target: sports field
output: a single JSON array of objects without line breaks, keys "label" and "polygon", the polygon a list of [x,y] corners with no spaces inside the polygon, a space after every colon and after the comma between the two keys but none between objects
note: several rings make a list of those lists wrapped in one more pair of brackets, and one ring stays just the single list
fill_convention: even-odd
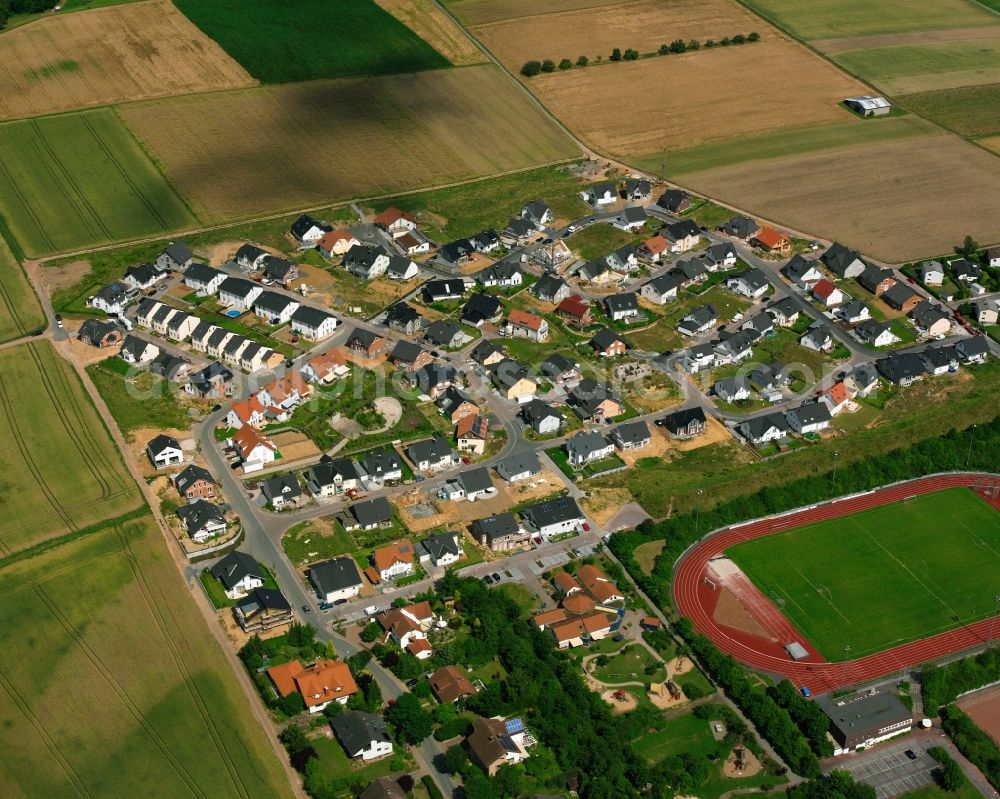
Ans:
[{"label": "sports field", "polygon": [[0,568],[0,588],[5,602],[0,620],[0,743],[5,755],[0,760],[0,793],[11,799],[46,797],[128,799],[141,795],[169,797],[290,797],[292,793],[261,728],[247,710],[246,702],[169,557],[149,514],[106,528],[64,546]]},{"label": "sports field", "polygon": [[843,660],[848,646],[850,658],[857,658],[991,616],[1000,568],[1000,515],[969,489],[957,488],[922,495],[906,502],[890,504],[848,516],[769,535],[732,547],[726,553],[829,661]]},{"label": "sports field", "polygon": [[177,8],[261,82],[278,83],[328,78],[403,73],[450,66],[448,60],[402,23],[371,0],[297,0],[293,3],[264,0],[176,0]]},{"label": "sports field", "polygon": [[492,64],[385,77],[319,81],[173,98],[123,106],[118,110],[163,167],[168,179],[189,199],[201,216],[222,219],[329,203],[338,199],[394,193],[544,164],[580,155],[570,140],[523,95],[518,86]]},{"label": "sports field", "polygon": [[52,15],[0,35],[0,113],[0,119],[12,119],[136,99],[252,85],[256,83],[246,71],[180,13],[169,0],[148,0],[138,3],[73,14]]},{"label": "sports field", "polygon": [[75,374],[46,341],[40,341],[0,351],[0,440],[5,444],[0,449],[0,557],[132,511],[141,505],[139,492]]},{"label": "sports field", "polygon": [[0,343],[18,339],[41,327],[45,320],[38,300],[22,268],[9,249],[4,239],[0,235]]},{"label": "sports field", "polygon": [[99,110],[0,124],[0,207],[0,214],[21,246],[30,257],[145,236],[151,236],[195,225],[194,217],[112,110]]}]

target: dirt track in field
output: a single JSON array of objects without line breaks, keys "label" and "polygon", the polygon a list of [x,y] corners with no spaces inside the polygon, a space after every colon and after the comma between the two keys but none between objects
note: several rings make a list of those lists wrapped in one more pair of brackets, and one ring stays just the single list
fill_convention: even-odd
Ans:
[{"label": "dirt track in field", "polygon": [[911,138],[901,141],[755,162],[685,175],[684,182],[690,187],[786,225],[840,242],[883,260],[899,263],[948,251],[955,245],[957,229],[981,241],[1000,241],[1000,222],[991,210],[1000,204],[1000,160],[954,136],[946,134]]},{"label": "dirt track in field", "polygon": [[843,98],[863,91],[863,86],[813,54],[779,34],[767,32],[761,42],[620,63],[612,63],[536,77],[526,83],[548,108],[584,140],[600,151],[623,155],[642,155],[746,135],[827,122],[846,121],[846,112],[838,104]]},{"label": "dirt track in field", "polygon": [[455,65],[465,65],[485,63],[487,58],[445,12],[432,0],[376,0],[377,4],[401,21],[425,41]]},{"label": "dirt track in field", "polygon": [[252,77],[166,0],[150,1],[44,18],[0,36],[0,119],[11,119],[125,101],[193,92],[256,85]]}]

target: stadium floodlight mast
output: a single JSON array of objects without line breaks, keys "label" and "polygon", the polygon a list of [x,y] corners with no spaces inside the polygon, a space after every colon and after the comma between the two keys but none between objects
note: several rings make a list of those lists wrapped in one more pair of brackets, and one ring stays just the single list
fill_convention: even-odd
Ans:
[{"label": "stadium floodlight mast", "polygon": [[836,485],[837,469],[840,452],[839,450],[835,450],[832,454],[834,459],[834,464],[832,480],[834,486]]},{"label": "stadium floodlight mast", "polygon": [[844,648],[845,657],[844,660],[844,667],[842,671],[840,689],[842,689],[846,683],[847,673],[850,659],[851,645],[847,644]]},{"label": "stadium floodlight mast", "polygon": [[987,649],[992,648],[992,644],[994,628],[997,616],[1000,611],[1000,593],[994,596],[995,602],[995,609],[990,624],[987,645]]},{"label": "stadium floodlight mast", "polygon": [[967,453],[967,457],[965,466],[968,468],[970,463],[975,433],[977,425],[973,424],[971,427],[969,448]]},{"label": "stadium floodlight mast", "polygon": [[700,534],[700,498],[704,492],[702,489],[698,489],[697,494],[699,498],[697,501],[696,510],[696,534]]}]

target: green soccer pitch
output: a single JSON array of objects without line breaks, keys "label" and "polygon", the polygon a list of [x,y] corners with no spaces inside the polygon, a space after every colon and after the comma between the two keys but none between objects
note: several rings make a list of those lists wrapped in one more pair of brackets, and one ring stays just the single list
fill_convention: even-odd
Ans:
[{"label": "green soccer pitch", "polygon": [[726,553],[829,661],[837,661],[860,657],[992,616],[1000,589],[1000,514],[968,488],[953,488],[826,521],[780,532],[737,545]]}]

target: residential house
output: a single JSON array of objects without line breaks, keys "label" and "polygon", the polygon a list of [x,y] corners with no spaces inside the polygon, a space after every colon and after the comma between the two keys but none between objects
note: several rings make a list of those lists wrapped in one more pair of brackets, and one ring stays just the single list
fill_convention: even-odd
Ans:
[{"label": "residential house", "polygon": [[836,312],[837,316],[850,324],[857,324],[872,318],[869,307],[861,300],[854,299],[841,306]]},{"label": "residential house", "polygon": [[848,299],[848,295],[838,288],[830,281],[826,279],[821,279],[812,288],[812,294],[822,304],[829,308],[835,307],[844,303]]},{"label": "residential house", "polygon": [[639,420],[620,424],[611,431],[611,439],[614,443],[616,448],[623,451],[641,449],[648,445],[651,441],[651,434],[647,422]]},{"label": "residential house", "polygon": [[423,328],[423,317],[416,309],[404,302],[400,302],[391,306],[386,312],[385,325],[391,329],[409,335],[419,334]]},{"label": "residential house", "polygon": [[290,231],[293,237],[301,243],[315,245],[330,228],[318,222],[308,215],[302,214],[291,226]]},{"label": "residential house", "polygon": [[404,281],[415,279],[419,274],[419,266],[409,256],[426,252],[430,250],[430,242],[426,238],[409,233],[396,240],[396,244],[404,249],[407,257],[405,257],[390,253],[389,262],[384,275],[391,280]]},{"label": "residential house", "polygon": [[103,287],[92,296],[87,298],[87,305],[102,311],[110,315],[119,315],[125,312],[131,300],[131,291],[122,283],[113,283]]},{"label": "residential house", "polygon": [[985,336],[980,335],[969,338],[963,338],[956,343],[955,348],[958,355],[966,364],[977,364],[985,362],[988,358],[990,353],[989,344]]},{"label": "residential house", "polygon": [[637,319],[641,314],[636,293],[634,292],[608,295],[604,300],[605,310],[608,317],[613,321],[627,321]]},{"label": "residential house", "polygon": [[564,443],[564,448],[567,454],[570,465],[575,468],[579,468],[589,463],[605,459],[611,456],[614,451],[614,443],[606,438],[601,432],[579,432]]},{"label": "residential house", "polygon": [[150,372],[172,382],[179,382],[185,380],[191,369],[191,363],[187,359],[162,351],[149,365]]},{"label": "residential house", "polygon": [[757,299],[766,294],[770,288],[770,284],[762,271],[756,268],[749,268],[727,279],[726,285],[729,290],[751,299]]},{"label": "residential house", "polygon": [[188,339],[195,328],[200,324],[201,320],[197,317],[182,311],[179,311],[169,317],[166,327],[166,335],[171,339],[178,341],[184,341]]},{"label": "residential house", "polygon": [[667,223],[660,229],[659,233],[668,243],[671,253],[682,253],[696,248],[701,240],[701,230],[695,222],[689,219]]},{"label": "residential house", "polygon": [[215,497],[217,492],[217,484],[210,472],[202,467],[194,464],[190,464],[172,478],[174,485],[180,496],[190,502],[195,499],[211,499]]},{"label": "residential house", "polygon": [[346,347],[360,357],[369,360],[374,359],[383,354],[387,345],[387,341],[377,334],[364,328],[356,327],[347,340]]},{"label": "residential house", "polygon": [[252,473],[260,470],[267,466],[275,460],[277,450],[274,444],[269,440],[253,426],[245,423],[233,436],[233,444],[241,460],[244,473]]},{"label": "residential house", "polygon": [[774,401],[780,398],[780,391],[791,383],[791,378],[786,367],[778,361],[767,364],[760,364],[751,371],[748,377],[750,385],[759,392],[767,399]]},{"label": "residential house", "polygon": [[756,446],[761,446],[773,441],[779,440],[787,435],[789,428],[783,413],[773,412],[749,419],[739,424],[737,429],[744,438]]},{"label": "residential house", "polygon": [[509,358],[490,366],[490,373],[493,384],[504,398],[523,404],[531,399],[537,390],[537,383],[529,375],[528,368]]},{"label": "residential house", "polygon": [[986,258],[990,267],[1000,267],[1000,246],[996,246],[986,249]]},{"label": "residential house", "polygon": [[616,188],[614,184],[609,182],[604,182],[595,184],[589,187],[581,193],[582,198],[593,207],[598,207],[615,203],[618,199]]},{"label": "residential house", "polygon": [[209,322],[203,320],[192,330],[189,338],[192,348],[197,351],[203,352],[207,351],[207,347],[209,336],[219,328]]},{"label": "residential house", "polygon": [[565,298],[559,302],[556,308],[556,314],[580,329],[583,329],[592,324],[593,319],[589,302],[578,295],[572,295]]},{"label": "residential house", "polygon": [[480,285],[487,288],[496,287],[506,288],[522,286],[524,277],[524,273],[517,263],[507,261],[503,262],[497,262],[476,274],[475,278]]},{"label": "residential house", "polygon": [[545,319],[528,312],[513,307],[509,313],[503,329],[503,335],[515,338],[525,338],[537,342],[544,342],[548,337],[549,332],[548,323]]},{"label": "residential house", "polygon": [[167,335],[168,322],[173,315],[183,313],[177,309],[167,305],[161,304],[155,313],[152,318],[152,329],[157,333],[164,336]]},{"label": "residential house", "polygon": [[269,291],[264,291],[254,300],[253,310],[256,315],[274,325],[286,324],[290,320],[292,315],[300,306],[299,302],[287,295]]},{"label": "residential house", "polygon": [[863,287],[878,297],[885,293],[891,286],[895,285],[896,280],[893,275],[892,270],[871,265],[869,265],[856,278],[857,282]]},{"label": "residential house", "polygon": [[477,251],[475,243],[471,239],[463,238],[448,243],[442,246],[437,253],[437,259],[452,267],[459,267],[471,261]]},{"label": "residential house", "polygon": [[194,261],[194,255],[183,241],[171,242],[159,255],[156,260],[155,264],[158,269],[162,271],[179,271],[187,268]]},{"label": "residential house", "polygon": [[597,423],[601,423],[625,413],[625,408],[618,396],[611,391],[607,384],[599,383],[591,378],[584,378],[568,395],[567,402],[570,408],[582,419]]},{"label": "residential house", "polygon": [[404,539],[374,550],[371,556],[371,564],[378,575],[379,581],[383,582],[409,576],[414,573],[415,553],[412,543]]},{"label": "residential house", "polygon": [[796,432],[801,434],[817,432],[828,428],[832,417],[829,408],[826,403],[819,400],[815,400],[804,403],[799,407],[789,410],[786,414],[786,419],[790,427]]},{"label": "residential house", "polygon": [[764,226],[755,233],[751,240],[751,244],[767,252],[776,253],[786,257],[791,254],[792,244],[790,237],[768,226]]},{"label": "residential house", "polygon": [[82,342],[98,348],[104,349],[120,345],[124,339],[124,335],[113,322],[94,319],[86,319],[81,325],[78,332],[78,339]]},{"label": "residential house", "polygon": [[748,241],[755,236],[759,229],[759,227],[754,220],[742,215],[738,215],[733,217],[719,226],[719,230],[725,234],[743,241]]},{"label": "residential house", "polygon": [[540,399],[533,399],[523,405],[520,411],[521,418],[539,435],[548,435],[556,433],[561,429],[565,422],[565,416]]},{"label": "residential house", "polygon": [[675,268],[684,278],[684,285],[697,284],[707,282],[709,271],[706,264],[703,260],[696,258],[689,258],[677,262]]},{"label": "residential house", "polygon": [[259,269],[263,259],[268,254],[265,250],[252,244],[247,243],[239,247],[234,255],[233,260],[239,268],[247,272],[255,271]]},{"label": "residential house", "polygon": [[494,552],[503,552],[515,550],[528,543],[531,537],[529,532],[523,528],[511,512],[505,512],[474,521],[470,528],[472,535],[481,545],[486,546]]},{"label": "residential house", "polygon": [[227,525],[224,513],[220,506],[201,499],[197,499],[190,503],[179,507],[175,511],[190,538],[197,543],[202,543],[225,532]]},{"label": "residential house", "polygon": [[562,385],[578,381],[582,375],[579,364],[559,353],[554,353],[546,358],[539,366],[539,370],[544,376],[558,385]]},{"label": "residential house", "polygon": [[489,339],[483,339],[470,351],[470,356],[473,361],[483,366],[487,367],[499,362],[505,358],[504,351],[501,345],[496,341]]},{"label": "residential house", "polygon": [[319,599],[327,603],[332,603],[357,596],[360,591],[362,584],[358,568],[353,558],[349,556],[342,556],[337,558],[316,563],[311,566],[309,572],[309,579],[316,591]]},{"label": "residential house", "polygon": [[272,475],[261,483],[262,494],[273,510],[280,510],[292,505],[296,505],[303,495],[302,489],[295,475],[291,473]]},{"label": "residential house", "polygon": [[365,531],[391,526],[393,520],[393,510],[386,497],[377,497],[373,499],[354,503],[349,509],[350,517],[343,517],[345,528],[350,531],[359,529]]},{"label": "residential house", "polygon": [[901,387],[906,387],[922,379],[926,373],[926,369],[920,356],[914,353],[892,353],[888,357],[877,362],[876,366],[881,375],[890,382]]},{"label": "residential house", "polygon": [[441,436],[414,442],[407,447],[406,453],[408,458],[418,471],[439,471],[450,467],[456,464],[457,460],[447,439]]},{"label": "residential house", "polygon": [[970,304],[972,309],[972,315],[979,324],[986,326],[996,325],[1000,319],[1000,303],[991,298],[981,298],[972,301]]},{"label": "residential house", "polygon": [[681,190],[673,189],[669,189],[662,194],[656,201],[656,205],[670,213],[680,213],[690,208],[691,204],[688,194]]},{"label": "residential house", "polygon": [[665,253],[669,253],[670,249],[670,244],[661,234],[656,235],[643,241],[639,247],[639,252],[651,261],[658,264],[662,259]]},{"label": "residential house", "polygon": [[291,330],[295,334],[314,341],[322,340],[332,335],[339,324],[339,320],[332,314],[314,307],[301,304],[290,316]]},{"label": "residential house", "polygon": [[920,354],[927,374],[937,376],[957,371],[959,358],[956,348],[949,346],[928,347]]},{"label": "residential house", "polygon": [[158,469],[180,464],[184,461],[183,451],[175,437],[159,434],[149,441],[146,448],[146,453],[153,466]]},{"label": "residential house", "polygon": [[619,215],[610,222],[615,228],[626,231],[635,232],[645,226],[647,218],[646,210],[640,206],[630,206],[623,209]]},{"label": "residential house", "polygon": [[941,307],[925,299],[910,311],[910,317],[921,332],[926,336],[945,336],[951,329],[951,315]]},{"label": "residential house", "polygon": [[851,392],[846,382],[837,382],[827,390],[819,397],[827,406],[832,417],[846,409],[851,399]]},{"label": "residential house", "polygon": [[[551,623],[549,627],[559,649],[579,647],[588,642],[600,640],[610,635],[610,623],[607,616],[604,612],[595,610],[589,613],[573,616]],[[559,610],[558,613],[565,615],[565,611]]]},{"label": "residential house", "polygon": [[499,462],[496,467],[497,473],[509,483],[513,483],[531,479],[541,474],[542,468],[537,455],[533,452],[527,452],[513,455]]},{"label": "residential house", "polygon": [[727,334],[720,334],[720,339],[715,343],[716,365],[735,363],[745,360],[753,356],[752,345],[756,338],[756,334],[748,330],[741,330],[731,335]]},{"label": "residential house", "polygon": [[800,338],[798,343],[802,346],[815,351],[828,352],[834,349],[836,342],[828,326],[824,322],[816,321],[810,327]]},{"label": "residential house", "polygon": [[710,245],[702,255],[702,259],[709,271],[729,270],[737,265],[737,255],[735,247],[731,243],[725,242]]},{"label": "residential house", "polygon": [[322,255],[327,259],[331,259],[335,256],[341,256],[346,254],[352,247],[360,245],[361,241],[351,232],[343,227],[326,233],[320,238],[317,244],[317,248]]},{"label": "residential house", "polygon": [[868,363],[859,365],[849,373],[845,381],[854,396],[867,396],[879,386],[879,374],[874,363]]},{"label": "residential house", "polygon": [[917,293],[904,284],[897,282],[882,294],[882,298],[888,306],[898,311],[905,313],[909,313],[921,303],[922,297]]},{"label": "residential house", "polygon": [[298,269],[296,264],[288,260],[272,255],[267,255],[262,259],[261,264],[263,271],[263,279],[287,288],[298,276]]},{"label": "residential house", "polygon": [[166,273],[150,263],[137,264],[127,267],[123,277],[123,283],[130,288],[136,290],[146,290],[165,277]]},{"label": "residential house", "polygon": [[231,396],[232,390],[233,372],[216,361],[189,376],[184,388],[185,392],[191,396],[202,399],[225,399]]},{"label": "residential house", "polygon": [[633,201],[642,201],[651,198],[652,184],[648,179],[640,178],[626,178],[624,183],[625,199]]},{"label": "residential house", "polygon": [[567,496],[563,496],[524,507],[520,512],[520,519],[526,529],[541,536],[546,539],[580,529],[586,522],[586,518],[574,498]]},{"label": "residential house", "polygon": [[358,463],[363,478],[367,481],[379,485],[391,482],[396,482],[402,480],[402,460],[395,450],[391,449],[369,450]]},{"label": "residential house", "polygon": [[477,718],[473,720],[472,731],[466,739],[465,744],[471,760],[485,770],[490,777],[494,777],[499,769],[504,765],[514,765],[523,761],[529,757],[528,749],[534,741],[520,719],[505,720],[496,716],[496,718]]},{"label": "residential house", "polygon": [[250,591],[263,586],[264,578],[264,571],[252,556],[244,552],[234,551],[226,555],[211,568],[210,572],[213,577],[221,583],[226,595],[230,599],[237,599],[246,596]]},{"label": "residential house", "polygon": [[501,247],[501,242],[499,234],[493,229],[488,229],[472,236],[470,240],[476,252],[486,254],[496,251]]},{"label": "residential house", "polygon": [[796,253],[781,270],[785,277],[794,284],[806,290],[810,290],[814,284],[823,279],[823,274],[813,262]]},{"label": "residential house", "polygon": [[244,400],[235,402],[227,414],[227,424],[230,428],[239,429],[246,425],[259,429],[267,423],[266,408],[256,393]]},{"label": "residential house", "polygon": [[435,321],[429,324],[424,334],[424,338],[432,345],[445,348],[455,348],[464,344],[468,337],[455,322],[449,319]]},{"label": "residential house", "polygon": [[766,311],[772,318],[775,325],[786,327],[793,325],[798,319],[800,312],[794,300],[790,297],[785,297],[775,302],[768,307]]},{"label": "residential house", "polygon": [[705,333],[714,328],[718,321],[717,313],[711,304],[695,308],[678,323],[677,330],[685,336],[694,337]]},{"label": "residential house", "polygon": [[944,281],[945,274],[943,265],[938,261],[926,261],[921,265],[919,273],[921,283],[927,286],[942,286]]},{"label": "residential house", "polygon": [[250,281],[235,277],[226,277],[218,286],[218,298],[221,305],[245,311],[250,309],[257,298],[263,291],[262,287]]},{"label": "residential house", "polygon": [[359,486],[359,476],[357,468],[350,458],[333,458],[325,454],[320,461],[305,471],[303,477],[311,494],[316,497],[326,497],[342,495],[348,492],[355,492]]},{"label": "residential house", "polygon": [[446,389],[456,385],[458,376],[456,371],[451,365],[431,361],[414,372],[407,375],[407,380],[423,394],[433,399],[437,399]]},{"label": "residential house", "polygon": [[[283,698],[293,693],[299,693],[310,713],[320,712],[333,702],[344,705],[352,695],[358,692],[358,687],[346,662],[341,660],[327,660],[323,659],[305,667],[297,660],[268,668],[267,673],[274,685],[278,696]],[[341,718],[348,713],[342,713],[337,718]]]},{"label": "residential house", "polygon": [[475,687],[462,670],[451,664],[440,668],[429,675],[428,682],[435,697],[443,704],[454,703],[466,697],[474,695],[476,691]]},{"label": "residential house", "polygon": [[353,245],[343,257],[343,266],[349,273],[364,280],[371,280],[385,274],[389,266],[390,254],[385,248],[379,245],[365,244]]},{"label": "residential house", "polygon": [[244,632],[251,635],[290,624],[293,620],[292,607],[279,589],[256,588],[244,598],[234,603],[233,614],[236,621]]},{"label": "residential house", "polygon": [[484,454],[490,438],[488,417],[478,414],[471,414],[460,418],[456,425],[455,433],[457,448],[459,452],[467,453],[479,456]]},{"label": "residential house", "polygon": [[555,304],[559,303],[571,295],[569,286],[562,278],[552,275],[545,274],[536,283],[531,286],[529,290],[535,297],[544,302]]},{"label": "residential house", "polygon": [[857,278],[865,271],[867,265],[857,251],[851,250],[836,242],[821,256],[821,261],[833,274],[842,279]]},{"label": "residential house", "polygon": [[616,284],[622,280],[622,276],[610,268],[606,259],[597,259],[586,262],[576,270],[576,277],[581,281],[597,286],[602,286]]},{"label": "residential house", "polygon": [[499,320],[504,309],[497,297],[487,294],[472,294],[464,306],[462,313],[461,322],[472,327],[480,327],[487,322],[495,322]]},{"label": "residential house", "polygon": [[443,499],[455,501],[464,499],[471,502],[484,498],[495,496],[497,491],[493,484],[486,467],[479,467],[460,472],[456,477],[446,482],[439,490],[438,496]]},{"label": "residential house", "polygon": [[622,356],[629,350],[629,344],[625,339],[610,329],[605,327],[600,327],[595,333],[588,342],[590,346],[599,356],[609,358]]},{"label": "residential house", "polygon": [[533,239],[539,230],[528,219],[517,217],[511,217],[501,234],[508,244],[515,245],[522,245]]},{"label": "residential house", "polygon": [[417,228],[417,218],[413,215],[394,207],[389,207],[376,216],[373,221],[375,225],[389,233],[394,238],[398,238]]},{"label": "residential house", "polygon": [[253,342],[240,352],[239,365],[241,370],[249,374],[268,369],[272,369],[282,360],[281,355],[268,348]]},{"label": "residential house", "polygon": [[389,358],[397,368],[407,372],[414,372],[431,363],[433,359],[429,351],[414,342],[407,339],[400,339],[390,353]]},{"label": "residential house", "polygon": [[706,432],[707,422],[703,409],[699,406],[680,410],[668,414],[655,423],[666,429],[674,438],[685,439],[700,436]]},{"label": "residential house", "polygon": [[953,278],[957,281],[968,284],[978,281],[982,277],[983,273],[982,267],[975,263],[965,258],[959,258],[949,262],[949,266],[952,273]]},{"label": "residential house", "polygon": [[457,424],[464,417],[478,413],[479,407],[470,397],[456,387],[452,385],[439,394],[436,400],[436,404],[441,414],[453,424]]},{"label": "residential house", "polygon": [[723,401],[729,403],[733,403],[747,400],[750,396],[750,387],[747,378],[740,375],[723,379],[716,382],[713,388],[714,393]]},{"label": "residential house", "polygon": [[225,272],[201,263],[193,263],[186,270],[184,274],[184,284],[202,296],[213,295],[217,293],[221,285],[227,276]]},{"label": "residential house", "polygon": [[446,532],[432,535],[420,542],[418,549],[418,555],[421,563],[428,562],[432,563],[434,567],[441,568],[453,565],[464,557],[464,552],[457,532]]},{"label": "residential house", "polygon": [[424,601],[397,608],[392,608],[378,615],[376,619],[386,633],[386,640],[392,640],[400,647],[408,650],[420,659],[425,659],[433,653],[426,641],[426,633],[433,625],[435,618],[429,602]]},{"label": "residential house", "polygon": [[554,219],[554,214],[547,204],[541,200],[534,200],[527,203],[521,210],[520,214],[521,218],[530,221],[534,227],[540,230]]},{"label": "residential house", "polygon": [[224,354],[226,346],[232,338],[243,339],[231,332],[222,328],[216,327],[204,340],[204,348],[207,355],[213,358],[221,359]]}]

